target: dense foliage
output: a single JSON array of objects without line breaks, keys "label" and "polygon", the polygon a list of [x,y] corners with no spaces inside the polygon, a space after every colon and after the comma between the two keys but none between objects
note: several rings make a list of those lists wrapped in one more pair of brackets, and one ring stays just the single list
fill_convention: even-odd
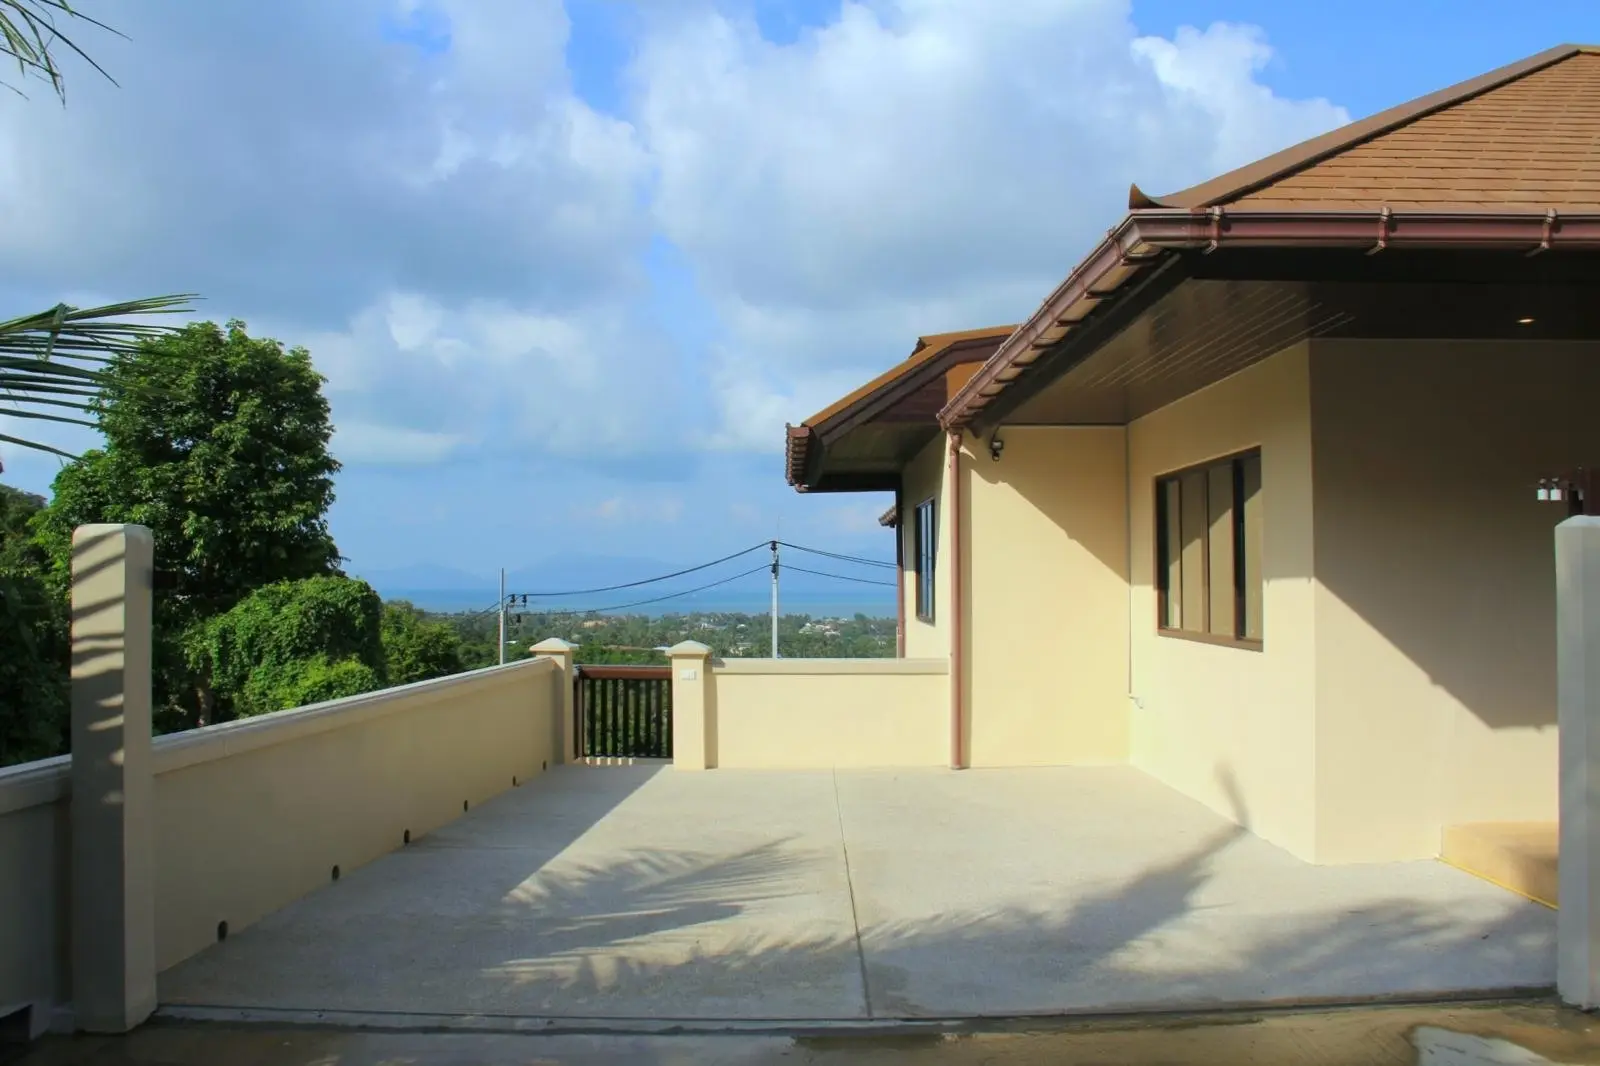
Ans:
[{"label": "dense foliage", "polygon": [[87,522],[135,522],[152,528],[161,587],[154,598],[155,712],[157,730],[166,731],[302,705],[462,670],[461,643],[450,626],[428,620],[408,605],[384,606],[368,584],[343,577],[325,516],[333,498],[330,412],[308,352],[249,335],[242,322],[194,324],[115,356],[106,369],[104,391],[89,402],[106,443],[57,475],[51,503],[0,486],[0,766],[65,752],[69,725],[68,609],[72,531]]},{"label": "dense foliage", "polygon": [[402,685],[460,672],[465,669],[461,639],[449,624],[428,620],[427,615],[406,601],[392,601],[384,605],[381,630],[387,680],[390,685]]},{"label": "dense foliage", "polygon": [[50,756],[66,751],[70,724],[68,681],[68,617],[64,601],[44,578],[44,556],[30,538],[29,523],[45,501],[0,484],[0,766]]},{"label": "dense foliage", "polygon": [[376,592],[367,583],[343,577],[317,577],[296,581],[277,582],[255,590],[229,610],[197,626],[186,643],[190,669],[210,684],[219,718],[265,713],[304,704],[306,692],[333,692],[316,698],[356,694],[382,685],[385,675],[385,653],[381,633],[383,606]]},{"label": "dense foliage", "polygon": [[138,522],[153,531],[157,569],[171,576],[171,583],[156,600],[156,698],[169,728],[217,721],[214,692],[190,668],[184,645],[200,626],[266,584],[338,573],[338,554],[324,517],[333,498],[332,475],[340,468],[327,449],[332,432],[328,406],[307,350],[249,336],[243,323],[234,321],[225,330],[212,323],[195,323],[116,358],[107,368],[105,390],[90,404],[106,442],[56,476],[51,504],[36,520],[37,539],[49,556],[56,581],[66,587],[72,529],[89,522]]}]

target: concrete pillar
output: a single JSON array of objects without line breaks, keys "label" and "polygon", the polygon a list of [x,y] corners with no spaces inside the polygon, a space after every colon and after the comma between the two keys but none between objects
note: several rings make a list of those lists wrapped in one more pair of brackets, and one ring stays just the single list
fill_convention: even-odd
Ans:
[{"label": "concrete pillar", "polygon": [[1556,526],[1558,714],[1559,740],[1559,888],[1557,985],[1562,1000],[1586,1010],[1600,1006],[1600,517],[1576,516]]},{"label": "concrete pillar", "polygon": [[709,676],[711,649],[698,641],[683,641],[667,650],[672,669],[673,761],[676,770],[705,770],[716,766],[714,709]]},{"label": "concrete pillar", "polygon": [[552,659],[558,666],[559,708],[557,734],[554,749],[557,759],[566,765],[576,762],[576,743],[574,654],[577,646],[561,638],[552,637],[533,645],[530,650],[538,657]]},{"label": "concrete pillar", "polygon": [[153,540],[149,529],[136,525],[97,524],[78,527],[73,536],[71,612],[71,926],[73,1011],[77,1028],[92,1032],[123,1033],[142,1023],[156,1007],[151,713]]}]

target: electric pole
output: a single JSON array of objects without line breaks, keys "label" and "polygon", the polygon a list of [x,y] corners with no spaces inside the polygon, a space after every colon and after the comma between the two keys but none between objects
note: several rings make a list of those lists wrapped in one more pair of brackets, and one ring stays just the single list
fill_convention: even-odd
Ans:
[{"label": "electric pole", "polygon": [[506,632],[507,620],[506,614],[505,569],[501,567],[499,573],[498,654],[498,664],[505,665]]},{"label": "electric pole", "polygon": [[779,541],[771,540],[770,547],[772,555],[771,570],[772,579],[771,588],[771,657],[775,659],[779,658],[778,638],[779,634]]}]

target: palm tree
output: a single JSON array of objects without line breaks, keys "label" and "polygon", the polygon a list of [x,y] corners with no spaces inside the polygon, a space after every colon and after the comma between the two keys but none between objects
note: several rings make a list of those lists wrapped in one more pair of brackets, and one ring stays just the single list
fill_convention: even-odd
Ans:
[{"label": "palm tree", "polygon": [[[104,364],[175,327],[160,323],[128,321],[128,317],[188,313],[191,295],[181,294],[125,302],[82,310],[61,304],[47,311],[0,322],[0,401],[0,416],[41,420],[94,427],[94,422],[59,412],[61,408],[89,414],[91,402],[105,383]],[[71,454],[44,443],[0,433],[0,441],[74,458]]]},{"label": "palm tree", "polygon": [[[0,323],[0,402],[0,416],[93,426],[94,422],[60,413],[60,409],[90,412],[90,403],[105,383],[105,363],[174,327],[168,325],[127,321],[127,317],[185,313],[189,295],[173,295],[124,302],[83,310],[60,304],[49,310]],[[69,0],[0,0],[0,56],[15,60],[21,78],[37,77],[48,82],[64,104],[65,83],[52,49],[59,44],[77,55],[115,85],[114,79],[61,30],[58,18],[74,19],[113,33],[118,32],[73,8]],[[67,452],[43,443],[0,433],[0,441],[72,457]],[[20,94],[19,87],[0,82]]]}]

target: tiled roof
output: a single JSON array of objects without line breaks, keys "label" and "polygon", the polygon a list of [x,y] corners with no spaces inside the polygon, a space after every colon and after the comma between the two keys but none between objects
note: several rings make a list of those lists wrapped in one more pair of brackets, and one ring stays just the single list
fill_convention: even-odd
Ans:
[{"label": "tiled roof", "polygon": [[1006,337],[1016,328],[1010,325],[920,336],[911,355],[875,378],[803,421],[802,426],[816,427],[903,377],[912,370],[934,358],[955,344],[963,341]]},{"label": "tiled roof", "polygon": [[1126,216],[948,402],[938,416],[945,429],[967,426],[1046,352],[1095,319],[1098,305],[1138,279],[1149,281],[1177,262],[1169,253],[1222,247],[1363,248],[1371,254],[1391,246],[1468,248],[1531,255],[1556,247],[1592,249],[1600,245],[1600,46],[1567,44],[1558,46],[1316,137],[1180,192],[1153,198],[1132,185]]},{"label": "tiled roof", "polygon": [[1519,206],[1579,210],[1600,210],[1600,54],[1584,52],[1348,149],[1233,201],[1239,208],[1361,208],[1386,205],[1397,208],[1500,209]]},{"label": "tiled roof", "polygon": [[1130,191],[1129,209],[1228,207],[1243,210],[1352,210],[1388,207],[1398,210],[1594,210],[1600,206],[1600,47],[1565,44],[1327,133],[1170,196],[1150,197],[1135,187]]}]

